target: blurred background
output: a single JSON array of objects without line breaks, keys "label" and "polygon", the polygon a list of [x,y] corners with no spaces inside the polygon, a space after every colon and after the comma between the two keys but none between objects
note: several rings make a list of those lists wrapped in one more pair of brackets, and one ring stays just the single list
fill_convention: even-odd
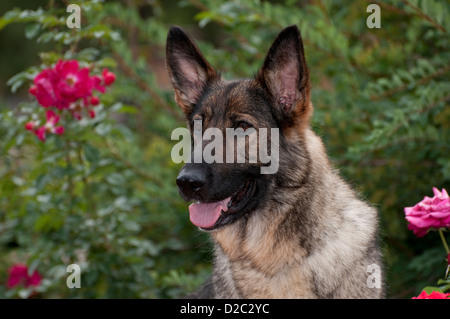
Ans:
[{"label": "blurred background", "polygon": [[[445,1],[349,1],[310,0],[262,1],[180,0],[66,1],[2,0],[0,9],[0,298],[170,298],[183,296],[203,283],[211,269],[211,246],[207,235],[199,232],[189,221],[187,207],[178,194],[175,179],[181,167],[170,160],[172,130],[184,125],[183,115],[175,103],[165,67],[165,39],[170,25],[180,25],[196,40],[207,59],[228,79],[250,77],[257,72],[271,43],[281,29],[293,23],[300,27],[312,79],[312,98],[315,108],[311,126],[323,139],[332,162],[348,182],[379,210],[381,224],[380,240],[384,255],[389,298],[410,298],[443,276],[445,271],[445,253],[436,231],[418,239],[408,230],[403,209],[433,195],[432,187],[450,189],[450,124],[449,3]],[[39,70],[61,59],[70,58],[108,68],[116,74],[116,81],[102,98],[96,119],[68,122],[64,136],[49,138],[44,144],[23,128],[32,113],[42,114],[43,110],[27,91]],[[9,269],[18,264],[26,264],[29,276],[37,271],[42,279],[37,286],[8,286]],[[66,287],[67,266],[73,262],[81,266],[81,289],[70,289]],[[81,4],[81,29],[66,28],[68,3]],[[370,29],[365,22],[371,13],[365,11],[372,2],[381,8],[381,27]]]}]

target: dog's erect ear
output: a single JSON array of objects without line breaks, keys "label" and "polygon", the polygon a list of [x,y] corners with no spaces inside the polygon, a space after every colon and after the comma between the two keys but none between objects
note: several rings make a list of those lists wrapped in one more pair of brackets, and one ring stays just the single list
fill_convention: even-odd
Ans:
[{"label": "dog's erect ear", "polygon": [[269,93],[272,99],[273,105],[277,108],[276,113],[281,116],[285,124],[308,121],[312,108],[310,104],[310,83],[307,65],[305,59],[303,45],[299,29],[295,24],[284,29],[278,36],[270,48],[263,65],[258,74],[256,79]]},{"label": "dog's erect ear", "polygon": [[174,26],[169,30],[166,47],[166,61],[168,72],[174,88],[176,101],[186,114],[190,113],[200,97],[206,85],[218,77],[218,75],[204,57],[195,43],[181,28]]}]

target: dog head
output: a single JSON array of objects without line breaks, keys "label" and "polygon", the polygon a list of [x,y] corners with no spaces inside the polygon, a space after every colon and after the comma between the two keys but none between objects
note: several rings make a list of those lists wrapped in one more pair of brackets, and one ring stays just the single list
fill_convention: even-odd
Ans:
[{"label": "dog head", "polygon": [[[213,139],[209,136],[210,143],[202,143],[200,148],[193,146],[191,161],[182,168],[176,180],[181,196],[188,201],[196,201],[189,208],[191,221],[200,228],[206,230],[213,230],[223,227],[256,210],[270,192],[276,191],[273,180],[268,174],[261,174],[261,168],[268,164],[259,158],[252,162],[246,154],[244,162],[236,160],[239,152],[238,146],[231,152],[233,159],[231,163],[225,155],[231,148],[226,129],[233,129],[245,135],[244,152],[255,145],[261,148],[262,129],[270,130],[267,135],[268,152],[272,155],[279,152],[289,152],[291,141],[300,139],[302,132],[308,125],[312,109],[310,101],[310,82],[300,32],[297,26],[289,26],[280,33],[270,48],[260,70],[254,78],[231,81],[224,80],[205,58],[193,40],[180,27],[172,27],[168,34],[166,50],[166,61],[169,75],[175,91],[175,100],[184,112],[191,135],[202,134],[213,128],[221,134],[215,134]],[[194,161],[195,151],[205,151],[213,142],[216,147],[213,154],[217,161]],[[280,130],[276,144],[272,143],[275,137],[272,129]],[[221,141],[217,140],[220,136],[224,137]]]}]

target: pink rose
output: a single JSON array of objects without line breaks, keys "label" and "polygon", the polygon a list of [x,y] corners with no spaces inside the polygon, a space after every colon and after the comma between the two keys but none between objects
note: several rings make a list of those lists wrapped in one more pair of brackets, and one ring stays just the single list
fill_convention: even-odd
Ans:
[{"label": "pink rose", "polygon": [[9,270],[9,276],[7,284],[8,288],[12,288],[22,284],[25,287],[35,286],[39,286],[41,282],[41,278],[40,274],[35,270],[31,276],[28,273],[28,269],[26,265],[20,264],[14,264]]},{"label": "pink rose", "polygon": [[429,294],[428,294],[424,291],[422,291],[419,295],[419,296],[411,298],[412,299],[449,299],[450,293],[443,293],[435,291],[433,291]]},{"label": "pink rose", "polygon": [[[75,102],[80,99],[83,99],[85,106],[89,106],[90,98],[94,89],[104,94],[106,88],[101,84],[101,80],[99,76],[89,76],[89,68],[85,67],[80,69],[79,64],[77,60],[60,60],[54,67],[45,69],[34,78],[34,85],[30,87],[29,92],[36,97],[38,101],[42,106],[47,107],[53,106],[61,110],[68,108],[70,104]],[[107,75],[104,83],[108,85],[114,81],[116,76],[111,72],[103,70],[103,76]]]},{"label": "pink rose", "polygon": [[432,198],[425,196],[423,200],[412,207],[405,207],[405,218],[409,221],[408,229],[412,230],[417,237],[422,237],[432,228],[437,229],[450,227],[450,199],[448,194],[444,188],[441,193],[437,188],[433,187],[434,197]]},{"label": "pink rose", "polygon": [[[48,68],[41,71],[34,79],[33,84],[29,89],[29,93],[35,96],[40,105],[46,108],[53,107],[58,109],[62,113],[66,110],[72,114],[77,119],[81,119],[83,113],[87,114],[93,119],[96,115],[95,111],[91,108],[100,104],[100,99],[92,94],[94,90],[105,93],[105,87],[110,85],[114,82],[116,78],[115,74],[107,69],[104,69],[101,76],[97,75],[90,76],[88,67],[80,68],[77,60],[59,60],[53,68]],[[60,117],[50,110],[46,112],[47,121],[42,127],[36,127],[38,123],[31,121],[25,124],[25,129],[33,131],[40,140],[45,141],[46,137],[46,133],[63,134],[65,127],[54,125],[59,121]]]}]

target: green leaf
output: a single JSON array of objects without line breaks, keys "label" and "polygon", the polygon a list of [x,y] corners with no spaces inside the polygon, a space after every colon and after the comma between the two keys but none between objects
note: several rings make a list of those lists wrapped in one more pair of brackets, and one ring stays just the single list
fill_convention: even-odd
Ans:
[{"label": "green leaf", "polygon": [[36,189],[39,191],[43,189],[47,183],[49,183],[52,179],[51,175],[46,173],[42,174],[36,179],[35,184]]},{"label": "green leaf", "polygon": [[444,292],[438,287],[428,286],[422,289],[422,291],[424,291],[428,294],[432,293],[433,291],[442,292],[440,293]]},{"label": "green leaf", "polygon": [[20,88],[24,82],[24,80],[22,79],[19,80],[14,82],[14,83],[11,87],[11,92],[14,93],[16,92],[18,88]]},{"label": "green leaf", "polygon": [[43,33],[35,40],[39,43],[46,43],[51,41],[55,35],[57,33],[54,31],[51,31]]},{"label": "green leaf", "polygon": [[130,220],[126,219],[123,223],[124,228],[128,231],[133,232],[138,232],[141,228],[141,227],[137,222]]},{"label": "green leaf", "polygon": [[10,86],[11,86],[11,92],[14,93],[16,92],[18,88],[22,85],[27,78],[27,72],[25,71],[23,71],[16,74],[9,79],[8,78],[7,85]]},{"label": "green leaf", "polygon": [[132,105],[122,105],[118,111],[119,113],[132,114],[136,114],[138,111],[136,107]]},{"label": "green leaf", "polygon": [[63,224],[63,220],[58,216],[54,214],[46,213],[45,213],[38,218],[34,225],[34,230],[37,231],[41,231],[46,232],[57,229]]},{"label": "green leaf", "polygon": [[5,13],[3,17],[0,18],[0,30],[1,30],[9,24],[15,21],[17,18],[20,12],[20,10],[16,8],[17,9],[14,9]]},{"label": "green leaf", "polygon": [[83,146],[85,155],[87,160],[93,164],[99,163],[98,162],[100,158],[100,154],[97,148],[94,147],[87,143],[86,142]]},{"label": "green leaf", "polygon": [[111,125],[106,123],[101,123],[95,127],[95,130],[97,134],[101,136],[105,136],[109,134],[111,131]]},{"label": "green leaf", "polygon": [[109,57],[106,57],[102,59],[96,64],[100,67],[105,68],[115,68],[117,67],[117,63],[113,58]]},{"label": "green leaf", "polygon": [[1,30],[6,26],[12,22],[12,19],[6,19],[5,17],[1,17],[0,20],[0,30]]},{"label": "green leaf", "polygon": [[31,39],[35,37],[38,33],[39,32],[41,27],[40,24],[36,23],[32,23],[34,24],[30,24],[25,27],[25,36],[27,39]]},{"label": "green leaf", "polygon": [[82,50],[77,54],[77,59],[90,61],[94,61],[98,56],[100,53],[100,51],[98,49],[94,48],[86,48]]}]

